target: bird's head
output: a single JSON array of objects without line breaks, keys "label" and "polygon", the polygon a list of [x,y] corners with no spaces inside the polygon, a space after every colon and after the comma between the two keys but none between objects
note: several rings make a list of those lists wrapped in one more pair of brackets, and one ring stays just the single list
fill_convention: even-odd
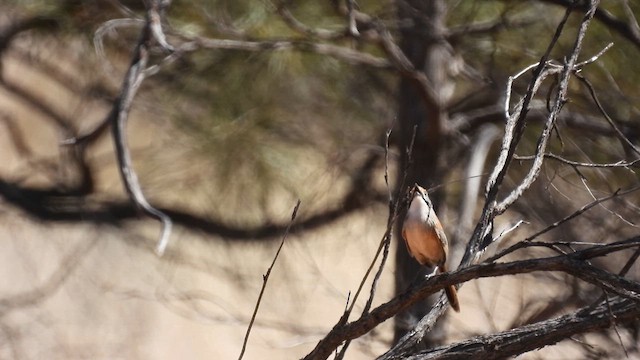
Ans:
[{"label": "bird's head", "polygon": [[411,189],[410,194],[411,200],[412,200],[419,196],[420,197],[430,206],[432,206],[431,200],[430,199],[428,195],[428,191],[416,183]]}]

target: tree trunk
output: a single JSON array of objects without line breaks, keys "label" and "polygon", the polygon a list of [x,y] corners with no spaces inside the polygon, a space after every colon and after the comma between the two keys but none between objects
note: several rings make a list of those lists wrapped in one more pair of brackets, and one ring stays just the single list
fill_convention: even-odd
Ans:
[{"label": "tree trunk", "polygon": [[[453,58],[451,48],[444,37],[447,6],[445,1],[404,0],[397,2],[398,18],[404,23],[410,19],[412,25],[401,30],[400,47],[418,71],[424,71],[437,93],[435,104],[426,104],[414,80],[406,78],[401,79],[398,94],[399,144],[401,156],[401,164],[400,169],[404,169],[409,159],[406,151],[409,147],[415,129],[415,141],[407,176],[406,185],[417,183],[427,188],[441,182],[444,177],[446,169],[442,164],[442,128],[447,119],[445,106],[451,97],[453,90],[453,82],[450,78],[450,65]],[[413,259],[409,255],[405,246],[400,243],[396,253],[397,268],[396,273],[396,294],[402,291],[420,274],[427,274],[431,270],[423,268]],[[433,303],[428,300],[415,306],[395,319],[395,341],[399,340],[412,326],[427,313]],[[441,192],[432,196],[436,210],[442,199]],[[425,339],[425,346],[437,342],[437,338]],[[406,189],[396,189],[402,195]],[[399,173],[400,180],[404,174]],[[432,334],[438,333],[437,329]],[[399,240],[401,235],[397,234]]]}]

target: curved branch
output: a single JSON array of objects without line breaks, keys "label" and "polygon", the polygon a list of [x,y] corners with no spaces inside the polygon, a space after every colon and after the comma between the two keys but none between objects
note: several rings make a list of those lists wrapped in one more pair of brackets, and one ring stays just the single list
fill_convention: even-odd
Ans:
[{"label": "curved branch", "polygon": [[478,195],[481,187],[481,179],[477,174],[481,174],[485,166],[491,146],[500,137],[501,133],[499,128],[491,123],[487,123],[480,128],[473,142],[470,152],[471,155],[465,173],[466,183],[459,209],[460,219],[452,243],[456,244],[467,238],[472,227],[472,223],[479,199]]},{"label": "curved branch", "polygon": [[112,121],[112,135],[114,140],[119,167],[124,186],[132,201],[141,209],[150,216],[160,220],[164,225],[155,251],[161,256],[164,252],[171,234],[172,224],[171,218],[148,203],[143,193],[136,174],[132,166],[131,158],[126,139],[126,124],[133,99],[145,77],[145,72],[149,58],[149,48],[153,37],[165,48],[163,31],[158,29],[160,23],[158,12],[160,6],[158,0],[151,1],[147,14],[147,21],[135,50],[131,64],[124,79],[121,92],[113,107],[110,117]]}]

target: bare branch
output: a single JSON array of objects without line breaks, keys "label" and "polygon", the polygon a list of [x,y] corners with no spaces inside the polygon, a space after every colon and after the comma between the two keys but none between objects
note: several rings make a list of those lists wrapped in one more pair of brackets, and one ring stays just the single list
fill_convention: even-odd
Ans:
[{"label": "bare branch", "polygon": [[517,250],[528,246],[531,241],[544,234],[571,220],[576,218],[590,209],[606,201],[629,194],[640,190],[640,186],[637,186],[624,191],[619,190],[608,196],[597,199],[583,206],[571,214],[553,223],[522,240],[490,258],[485,260],[485,262],[492,262],[507,255]]},{"label": "bare branch", "polygon": [[608,45],[604,47],[601,51],[590,58],[576,64],[576,67],[580,68],[586,65],[593,63],[598,60],[601,56],[611,48],[612,48],[614,44],[613,43],[609,43]]},{"label": "bare branch", "polygon": [[637,154],[640,155],[640,149],[633,144],[622,132],[618,127],[613,120],[604,109],[601,104],[597,96],[594,88],[590,81],[580,74],[576,74],[576,77],[587,87],[590,94],[600,112],[605,118],[616,134],[622,143],[629,147],[631,149]]},{"label": "bare branch", "polygon": [[[630,321],[640,316],[640,309],[632,299],[616,298],[609,301],[604,301],[595,306],[587,306],[575,312],[566,315],[494,334],[478,336],[450,345],[427,350],[402,358],[415,360],[438,359],[468,359],[472,358],[493,359],[502,359],[522,354],[545,346],[554,344],[573,335],[606,328],[613,325]],[[387,359],[397,359],[395,356]]]},{"label": "bare branch", "polygon": [[273,259],[271,264],[268,268],[266,273],[263,277],[263,284],[260,291],[254,310],[245,335],[241,351],[238,359],[241,360],[243,357],[251,330],[257,315],[258,310],[272,270],[273,269],[278,258],[291,227],[291,226],[295,220],[301,202],[302,201],[298,200],[294,208],[292,213],[290,222],[283,236],[279,246]]},{"label": "bare branch", "polygon": [[500,242],[505,236],[514,231],[523,224],[529,224],[529,223],[523,220],[518,220],[518,221],[514,223],[507,226],[499,232],[497,236],[492,240],[495,242]]},{"label": "bare branch", "polygon": [[144,79],[149,56],[149,50],[151,39],[154,11],[152,6],[149,11],[147,22],[142,31],[140,39],[134,51],[132,62],[125,76],[120,95],[116,101],[109,117],[112,122],[112,135],[114,140],[120,172],[125,188],[131,199],[135,204],[150,216],[159,220],[164,224],[156,249],[159,255],[163,254],[168,243],[172,227],[172,221],[166,214],[150,205],[143,194],[136,174],[132,166],[131,157],[126,138],[126,124],[133,99]]},{"label": "bare branch", "polygon": [[478,196],[481,185],[481,178],[475,175],[482,173],[493,142],[497,140],[501,133],[498,127],[492,124],[485,124],[479,130],[474,140],[470,153],[471,154],[466,171],[466,184],[460,206],[459,216],[460,220],[455,232],[453,243],[457,243],[463,239],[467,238],[470,232],[478,202]]},{"label": "bare branch", "polygon": [[[562,163],[575,167],[598,168],[622,168],[639,167],[640,159],[637,159],[630,162],[622,160],[614,163],[602,163],[584,162],[580,162],[569,160],[558,155],[551,153],[545,153],[543,156],[550,159],[556,160]],[[514,155],[514,160],[533,160],[536,156],[524,156]]]},{"label": "bare branch", "polygon": [[[492,240],[491,233],[493,229],[493,219],[499,214],[496,210],[496,197],[501,184],[506,174],[516,147],[522,136],[530,104],[544,78],[552,71],[557,71],[557,68],[548,68],[548,60],[551,51],[555,45],[571,13],[569,8],[560,22],[548,47],[541,59],[535,67],[530,66],[526,69],[534,68],[533,75],[524,98],[516,105],[514,113],[510,114],[509,110],[510,94],[510,81],[507,87],[508,92],[505,102],[505,115],[507,119],[505,130],[499,156],[485,187],[486,202],[480,218],[464,253],[460,266],[465,266],[471,263]],[[410,341],[415,344],[420,340],[417,336]]]},{"label": "bare branch", "polygon": [[[387,229],[381,240],[375,255],[363,277],[354,296],[350,306],[345,311],[340,320],[344,323],[352,312],[358,297],[363,288],[381,253],[383,254],[381,262],[375,275],[372,284],[369,298],[366,303],[362,313],[368,313],[373,301],[378,282],[384,268],[388,256],[388,252],[391,240],[392,230],[393,223],[396,221],[398,209],[399,198],[394,202],[388,180],[389,138],[392,130],[388,130],[385,135],[385,174],[384,176],[388,191],[389,211],[389,216],[387,225]],[[351,342],[347,340],[336,357],[336,360],[343,359]]]},{"label": "bare branch", "polygon": [[[451,272],[437,275],[421,280],[388,302],[379,306],[369,313],[352,322],[344,324],[337,324],[317,345],[304,359],[325,359],[344,341],[362,336],[382,322],[449,285],[462,283],[474,279],[527,273],[539,271],[560,271],[624,297],[640,301],[640,283],[612,274],[588,264],[584,261],[627,249],[640,247],[640,236],[622,241],[610,244],[597,245],[565,255],[516,261],[511,262],[474,265]],[[381,358],[391,358],[401,355],[408,347],[406,342],[402,347],[394,347]],[[433,309],[439,309],[445,302],[443,295]],[[426,317],[431,318],[437,318],[439,311],[432,310]],[[434,323],[435,319],[431,322],[426,322],[425,325]]]},{"label": "bare branch", "polygon": [[[337,325],[343,325],[348,319],[353,310],[357,299],[363,288],[365,283],[374,267],[381,252],[382,258],[380,264],[372,282],[369,297],[363,309],[361,316],[368,314],[373,302],[379,279],[381,276],[387,260],[393,232],[393,225],[397,220],[401,210],[405,205],[402,191],[398,193],[396,199],[393,198],[388,181],[389,139],[392,130],[388,130],[386,134],[385,143],[385,182],[387,186],[388,194],[388,204],[389,210],[387,222],[387,227],[374,257],[363,277],[354,296],[350,307],[345,312],[339,321]],[[407,155],[409,159],[406,164],[401,182],[398,189],[405,189],[407,174],[411,162],[417,131],[417,126],[415,126],[413,132],[410,144],[407,150]],[[336,360],[344,358],[351,341],[347,340],[338,354]]]},{"label": "bare branch", "polygon": [[107,21],[100,25],[94,33],[93,42],[95,50],[99,58],[106,58],[104,47],[104,38],[108,33],[112,33],[116,31],[120,28],[129,27],[137,27],[144,26],[146,22],[142,19],[132,18],[122,18],[120,19],[112,19]]},{"label": "bare branch", "polygon": [[[528,188],[538,175],[547,141],[556,119],[564,103],[570,74],[574,71],[578,56],[586,30],[598,4],[597,0],[591,2],[591,6],[583,18],[573,48],[565,65],[561,68],[552,64],[548,60],[551,52],[559,38],[572,10],[570,7],[560,22],[552,39],[546,51],[533,71],[533,75],[524,98],[517,105],[512,115],[508,112],[509,103],[506,104],[507,123],[499,157],[493,171],[488,180],[486,187],[486,200],[484,208],[458,268],[464,268],[478,259],[484,249],[492,242],[493,220],[497,215],[501,214]],[[547,76],[561,72],[560,86],[552,114],[547,119],[545,127],[538,141],[537,154],[537,161],[532,166],[525,180],[509,195],[499,204],[496,199],[501,183],[505,177],[517,145],[522,137],[530,104],[542,82]],[[399,354],[419,343],[426,332],[430,330],[437,319],[444,311],[442,297],[439,301],[426,316],[389,351],[390,355]]]},{"label": "bare branch", "polygon": [[149,4],[147,11],[147,21],[149,25],[153,37],[156,41],[165,51],[172,52],[174,51],[174,47],[167,42],[166,37],[163,30],[162,21],[163,16],[166,9],[170,4],[172,0],[152,0]]},{"label": "bare branch", "polygon": [[[640,48],[640,29],[632,24],[622,21],[609,12],[601,8],[597,8],[595,15],[595,18],[609,28],[620,34],[636,46]],[[545,2],[560,5],[569,8],[569,7],[580,6],[586,10],[589,6],[587,3],[582,3],[569,0],[541,0]]]},{"label": "bare branch", "polygon": [[580,51],[582,47],[582,41],[586,35],[586,31],[597,7],[598,1],[594,1],[590,9],[585,15],[580,25],[577,38],[576,39],[570,57],[564,65],[562,72],[560,75],[559,87],[556,95],[553,108],[548,117],[547,121],[538,141],[536,149],[536,156],[530,169],[524,180],[501,202],[494,207],[496,213],[501,214],[516,200],[521,196],[526,189],[536,180],[543,162],[543,158],[550,134],[555,124],[557,116],[566,102],[568,88],[570,75],[574,71]]}]

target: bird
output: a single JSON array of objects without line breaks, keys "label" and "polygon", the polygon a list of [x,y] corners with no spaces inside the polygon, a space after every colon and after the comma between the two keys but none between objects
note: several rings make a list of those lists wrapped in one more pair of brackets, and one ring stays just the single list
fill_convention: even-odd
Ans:
[{"label": "bird", "polygon": [[[431,275],[437,272],[443,273],[447,271],[446,262],[448,254],[448,243],[447,238],[441,223],[436,214],[431,201],[426,190],[417,184],[410,189],[410,204],[403,222],[402,235],[409,253],[417,262],[424,266],[434,267],[434,271]],[[456,312],[460,312],[460,307],[456,289],[453,284],[445,288],[445,292],[448,300],[451,306]]]}]

